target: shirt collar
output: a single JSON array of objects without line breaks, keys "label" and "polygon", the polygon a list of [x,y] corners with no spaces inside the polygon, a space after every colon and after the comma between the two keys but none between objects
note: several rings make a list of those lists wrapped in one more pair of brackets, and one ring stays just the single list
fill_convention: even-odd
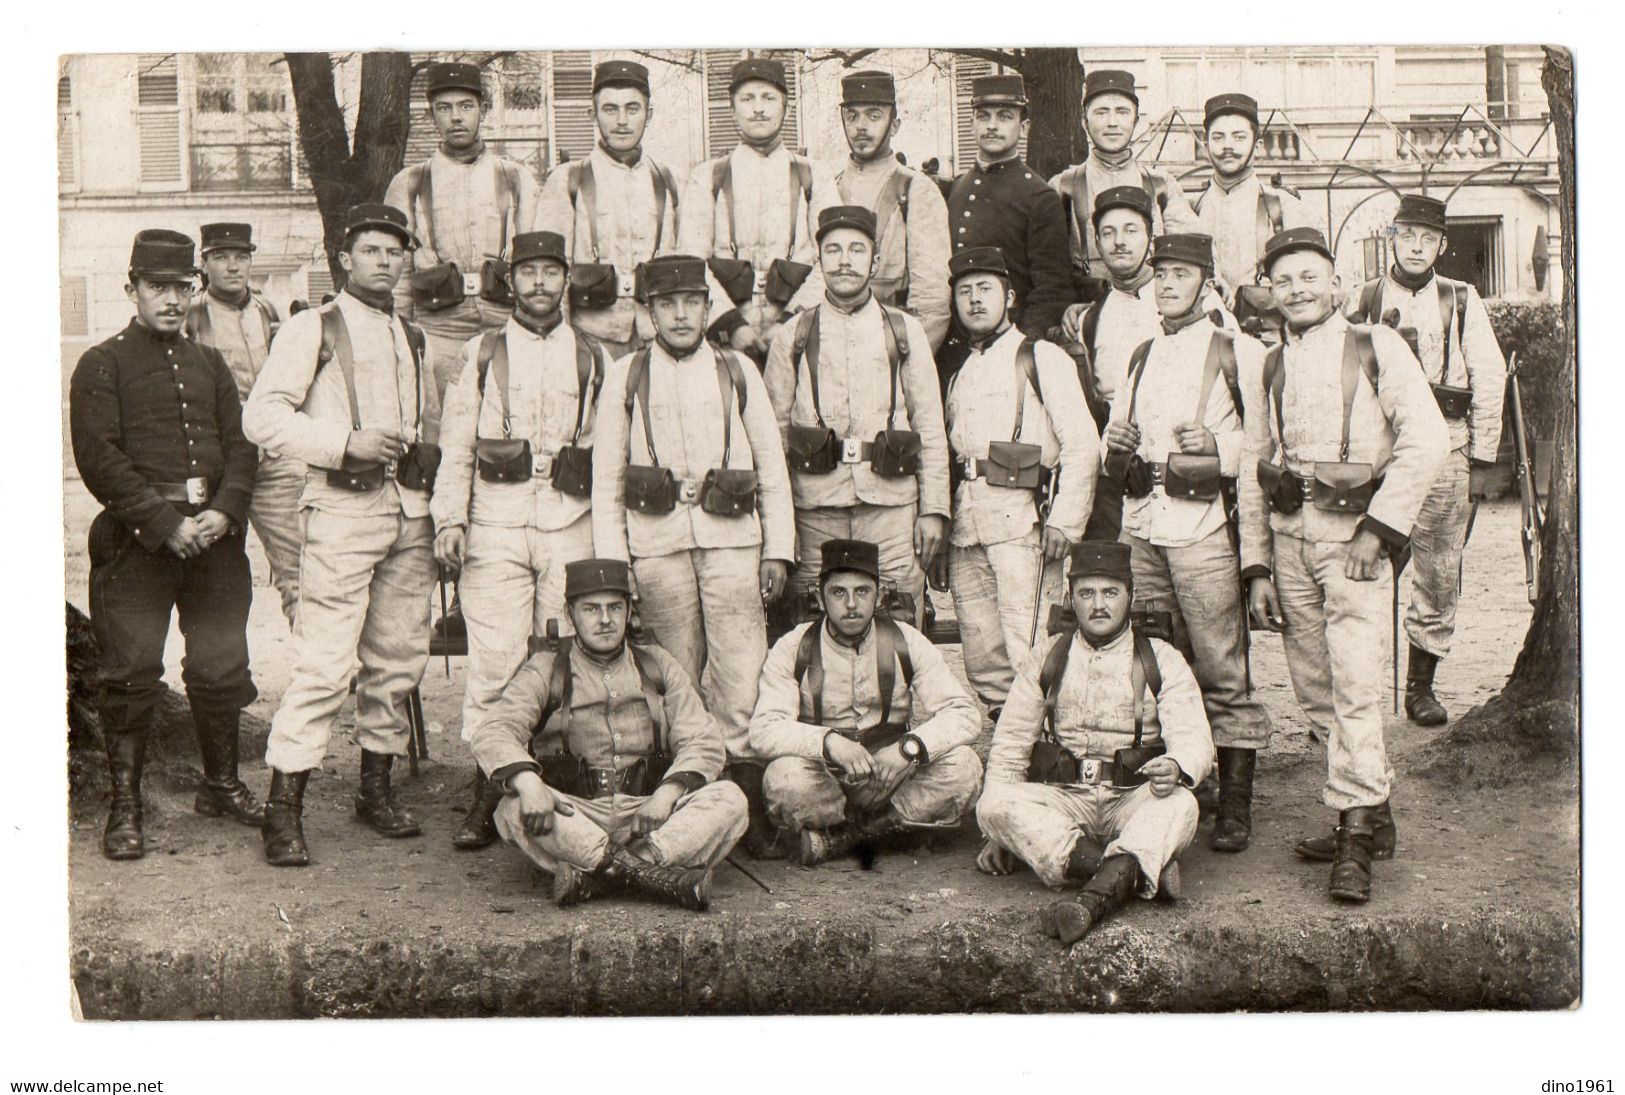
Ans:
[{"label": "shirt collar", "polygon": [[245,288],[242,298],[240,302],[229,300],[215,294],[210,290],[205,290],[206,296],[208,300],[222,307],[239,311],[246,310],[252,301],[252,291]]},{"label": "shirt collar", "polygon": [[172,344],[180,338],[180,331],[173,334],[166,334],[159,332],[143,323],[138,317],[132,317],[126,331],[134,334],[138,334],[148,341],[155,343],[167,345]]},{"label": "shirt collar", "polygon": [[824,303],[833,311],[843,316],[851,317],[863,312],[875,299],[872,290],[866,287],[865,293],[862,299],[851,306],[845,306],[837,302],[826,292]]},{"label": "shirt collar", "polygon": [[1213,183],[1224,193],[1231,193],[1255,177],[1254,169],[1250,164],[1241,174],[1232,181],[1228,183],[1215,171],[1212,177]]},{"label": "shirt collar", "polygon": [[1147,261],[1142,264],[1134,279],[1127,282],[1120,282],[1108,272],[1108,279],[1113,290],[1139,299],[1139,291],[1150,283],[1155,273]]},{"label": "shirt collar", "polygon": [[851,652],[855,657],[863,654],[872,648],[876,629],[872,619],[868,628],[856,647],[848,647],[837,639],[827,617],[821,617],[820,627],[822,640],[829,648],[842,652]]},{"label": "shirt collar", "polygon": [[563,322],[562,308],[556,310],[547,317],[535,319],[525,314],[516,304],[511,315],[513,322],[524,330],[544,340],[553,333]]},{"label": "shirt collar", "polygon": [[1411,275],[1396,263],[1391,266],[1388,278],[1403,288],[1413,293],[1419,293],[1431,283],[1435,276],[1435,270],[1431,266],[1421,278]]},{"label": "shirt collar", "polygon": [[388,316],[393,314],[394,307],[392,294],[385,294],[375,295],[359,290],[353,286],[346,286],[340,296],[347,296],[358,304],[373,312]]},{"label": "shirt collar", "polygon": [[999,161],[988,162],[978,153],[976,164],[977,170],[984,173],[994,173],[1009,169],[1014,165],[1022,163],[1018,151]]},{"label": "shirt collar", "polygon": [[595,151],[602,154],[604,158],[612,163],[629,168],[635,167],[642,161],[643,151],[641,143],[628,153],[618,153],[609,148],[605,142],[600,140],[596,146]]},{"label": "shirt collar", "polygon": [[1132,643],[1132,622],[1126,619],[1120,631],[1114,636],[1098,646],[1091,641],[1081,627],[1077,629],[1074,640],[1081,645],[1086,652],[1103,652],[1117,649],[1128,643]]}]

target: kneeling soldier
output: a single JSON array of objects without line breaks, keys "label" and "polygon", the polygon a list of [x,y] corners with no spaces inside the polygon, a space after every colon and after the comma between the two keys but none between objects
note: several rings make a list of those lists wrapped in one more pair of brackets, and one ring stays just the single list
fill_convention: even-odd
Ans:
[{"label": "kneeling soldier", "polygon": [[528,660],[477,728],[472,745],[480,768],[508,793],[495,812],[497,831],[554,878],[554,898],[561,907],[621,888],[697,910],[708,906],[712,868],[726,856],[746,830],[747,805],[738,786],[715,781],[725,761],[722,730],[704,707],[692,681],[672,657],[657,647],[629,644],[625,639],[631,590],[628,566],[622,561],[588,559],[567,564],[565,590],[575,637]]},{"label": "kneeling soldier", "polygon": [[1131,627],[1130,610],[1134,588],[1128,544],[1087,540],[1072,549],[1069,578],[1078,627],[1064,630],[1022,667],[995,730],[977,819],[986,839],[976,864],[984,873],[1009,874],[1021,859],[1052,889],[1082,883],[1078,898],[1051,903],[1039,916],[1043,930],[1069,946],[1135,895],[1178,897],[1177,856],[1189,845],[1197,829],[1198,805],[1191,791],[1213,766],[1214,750],[1198,685],[1176,649]]},{"label": "kneeling soldier", "polygon": [[[1381,704],[1384,634],[1390,598],[1412,526],[1449,452],[1449,433],[1419,363],[1397,331],[1352,325],[1334,308],[1340,287],[1333,255],[1319,231],[1301,227],[1272,236],[1263,259],[1274,299],[1287,318],[1286,340],[1266,356],[1262,377],[1245,377],[1246,438],[1239,484],[1243,575],[1249,583],[1250,612],[1256,625],[1282,632],[1294,692],[1329,751],[1323,802],[1340,813],[1333,840],[1311,841],[1311,859],[1331,844],[1330,894],[1336,899],[1363,902],[1370,897],[1372,859],[1391,857],[1395,832],[1388,801],[1394,775],[1385,750]],[[1385,553],[1396,559],[1394,573],[1382,564]]]},{"label": "kneeling soldier", "polygon": [[[877,614],[881,562],[876,544],[833,538],[824,542],[818,593],[824,616],[795,628],[776,643],[765,663],[750,731],[751,748],[769,761],[762,780],[768,815],[777,826],[800,832],[798,862],[808,867],[909,828],[955,827],[971,805],[981,776],[981,764],[970,746],[980,730],[979,711],[935,647],[911,625]],[[924,719],[909,729],[916,697]]]},{"label": "kneeling soldier", "polygon": [[1227,519],[1227,498],[1233,490],[1244,440],[1238,372],[1257,378],[1264,354],[1262,344],[1222,327],[1222,313],[1202,311],[1205,289],[1214,273],[1212,241],[1200,233],[1158,236],[1152,258],[1162,332],[1136,349],[1105,435],[1105,471],[1124,492],[1123,525],[1131,545],[1137,598],[1142,606],[1171,614],[1171,631],[1191,657],[1218,747],[1219,809],[1210,846],[1219,851],[1243,851],[1249,840],[1255,752],[1268,744],[1270,721],[1264,708],[1248,694],[1245,617],[1237,552]]}]

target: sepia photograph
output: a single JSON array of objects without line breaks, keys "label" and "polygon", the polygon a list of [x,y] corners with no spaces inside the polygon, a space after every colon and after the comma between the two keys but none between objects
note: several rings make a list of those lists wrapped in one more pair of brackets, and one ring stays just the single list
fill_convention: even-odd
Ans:
[{"label": "sepia photograph", "polygon": [[[31,822],[67,873],[29,896],[61,912],[65,986],[33,1006],[79,1031],[184,1031],[191,1020],[616,1019],[610,1026],[534,1027],[560,1046],[579,1028],[613,1041],[652,1019],[736,1018],[709,1036],[731,1043],[747,1017],[867,1016],[876,1037],[942,1040],[955,1016],[1131,1016],[1167,1025],[1210,1014],[1458,1013],[1457,1039],[1502,1012],[1544,1023],[1614,990],[1583,964],[1576,45],[1500,43],[1349,44],[979,45],[835,45],[709,48],[623,22],[589,49],[380,48],[231,52],[58,50],[55,124],[65,708],[41,699],[42,781],[66,786]],[[1393,1027],[1303,1027],[1310,1063]],[[1507,1090],[1607,1091],[1560,1062]],[[988,23],[1000,38],[1100,37]],[[55,444],[45,403],[12,412]],[[258,1040],[312,1028],[216,1023]],[[803,40],[866,37],[832,20]],[[12,1090],[189,1090],[60,1085]]]}]

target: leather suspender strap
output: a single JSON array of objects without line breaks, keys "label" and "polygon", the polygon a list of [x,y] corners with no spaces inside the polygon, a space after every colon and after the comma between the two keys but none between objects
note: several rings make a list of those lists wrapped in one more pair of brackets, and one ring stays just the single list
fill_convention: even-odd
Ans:
[{"label": "leather suspender strap", "polygon": [[[875,211],[877,234],[883,234],[888,223],[894,212],[901,210],[903,217],[904,240],[903,245],[906,264],[907,246],[907,212],[906,191],[911,182],[908,170],[899,164],[880,191]],[[905,263],[905,288],[907,267]],[[876,247],[878,251],[879,244],[877,239]]]},{"label": "leather suspender strap", "polygon": [[731,451],[732,414],[731,404],[737,404],[739,416],[743,418],[747,400],[744,394],[745,384],[742,366],[731,350],[717,348],[717,376],[722,402],[724,422],[724,448],[721,467],[728,468]]},{"label": "leather suspender strap", "polygon": [[590,246],[594,264],[599,262],[601,254],[597,220],[596,182],[590,158],[581,163],[577,169],[579,190],[581,199],[584,204],[588,222]]},{"label": "leather suspender strap", "polygon": [[731,153],[717,161],[713,168],[713,180],[712,191],[714,200],[720,193],[726,204],[727,212],[729,249],[733,257],[738,258],[738,246],[731,169]]},{"label": "leather suspender strap", "polygon": [[1072,207],[1074,226],[1077,235],[1083,271],[1086,276],[1090,272],[1089,249],[1089,225],[1088,192],[1086,172],[1086,164],[1080,164],[1068,176],[1068,189]]},{"label": "leather suspender strap", "polygon": [[1154,340],[1147,340],[1138,346],[1131,356],[1127,371],[1126,380],[1129,390],[1129,402],[1126,421],[1132,424],[1137,424],[1136,417],[1138,387],[1151,351]]},{"label": "leather suspender strap", "polygon": [[798,682],[806,682],[811,698],[811,722],[822,726],[822,691],[824,680],[821,649],[820,632],[825,625],[821,618],[805,631],[798,646],[794,673]]},{"label": "leather suspender strap", "polygon": [[576,427],[572,439],[572,445],[578,444],[585,427],[585,413],[587,409],[589,386],[594,406],[602,385],[603,371],[592,342],[578,331],[573,331],[576,351],[576,369],[578,385],[578,406]]},{"label": "leather suspender strap", "polygon": [[888,430],[895,428],[895,417],[897,408],[901,365],[903,358],[910,353],[905,323],[901,315],[877,303],[881,310],[883,321],[883,335],[890,373],[890,404],[887,422]]},{"label": "leather suspender strap", "polygon": [[1263,372],[1265,385],[1274,406],[1279,441],[1284,455],[1285,447],[1284,418],[1282,409],[1284,393],[1284,368],[1283,345],[1278,345],[1271,348],[1266,355]]},{"label": "leather suspender strap", "polygon": [[790,181],[789,210],[789,244],[786,254],[786,259],[793,259],[797,237],[797,229],[799,208],[797,198],[798,190],[810,209],[811,165],[792,153],[789,158]]},{"label": "leather suspender strap", "polygon": [[1225,334],[1220,330],[1215,330],[1211,336],[1205,360],[1203,373],[1194,420],[1198,425],[1203,424],[1212,389],[1221,370],[1220,357],[1221,351],[1220,344]]},{"label": "leather suspender strap", "polygon": [[640,684],[651,721],[654,725],[654,737],[657,750],[670,751],[670,729],[664,708],[665,685],[663,679],[654,673],[652,655],[642,647],[629,641],[625,644],[640,678]]},{"label": "leather suspender strap", "polygon": [[208,314],[207,304],[205,300],[197,300],[190,307],[186,317],[185,325],[187,334],[195,341],[202,342],[206,340],[211,332],[212,322]]},{"label": "leather suspender strap", "polygon": [[416,328],[403,316],[397,316],[413,363],[415,394],[414,434],[419,434],[421,430],[425,402],[423,392],[423,360],[426,348],[426,340],[421,331]]},{"label": "leather suspender strap", "polygon": [[570,665],[571,649],[574,641],[570,636],[560,640],[550,668],[548,694],[541,713],[537,729],[542,731],[553,715],[560,710],[564,711],[565,723],[560,728],[561,750],[566,755],[570,755],[568,736],[568,725],[573,689],[573,676]]},{"label": "leather suspender strap", "polygon": [[1041,732],[1052,740],[1059,741],[1055,728],[1055,710],[1062,679],[1068,663],[1069,655],[1077,629],[1073,627],[1061,631],[1056,641],[1047,653],[1040,671],[1039,683],[1043,698],[1043,714],[1041,722]]},{"label": "leather suspender strap", "polygon": [[329,357],[337,359],[346,384],[353,429],[357,431],[362,429],[355,376],[353,351],[347,327],[335,303],[321,308],[322,345],[319,354],[319,361]]},{"label": "leather suspender strap", "polygon": [[1134,744],[1136,748],[1142,745],[1145,702],[1145,697],[1148,687],[1153,694],[1161,691],[1161,677],[1149,639],[1136,628],[1132,628],[1134,651],[1131,673],[1131,686],[1133,690],[1133,710],[1135,733]]},{"label": "leather suspender strap", "polygon": [[509,385],[510,371],[509,357],[507,340],[503,331],[499,336],[493,349],[491,371],[497,384],[502,410],[502,422],[503,434],[505,438],[511,437],[511,414]]},{"label": "leather suspender strap", "polygon": [[[914,668],[904,635],[896,623],[888,617],[878,615],[874,618],[877,690],[879,694],[879,726],[889,722],[897,671],[901,669],[905,687],[912,687]],[[794,671],[798,685],[805,683],[810,694],[811,720],[814,724],[823,725],[822,693],[824,682],[821,635],[826,623],[821,617],[804,632],[798,645]]]},{"label": "leather suspender strap", "polygon": [[1342,363],[1341,381],[1343,404],[1342,427],[1340,449],[1340,461],[1347,462],[1349,453],[1352,410],[1354,398],[1360,375],[1365,374],[1375,393],[1377,386],[1378,365],[1369,330],[1351,328],[1346,335]]},{"label": "leather suspender strap", "polygon": [[828,428],[821,411],[818,371],[818,354],[820,342],[820,321],[821,307],[815,307],[808,310],[798,322],[796,345],[799,355],[806,364],[815,417],[820,427]]},{"label": "leather suspender strap", "polygon": [[500,226],[500,244],[499,255],[506,254],[509,241],[508,229],[511,220],[516,220],[515,214],[519,196],[519,183],[516,175],[517,167],[504,162],[501,158],[493,155],[493,160],[503,184],[503,194],[502,209],[499,220]]},{"label": "leather suspender strap", "polygon": [[1142,186],[1152,201],[1154,210],[1166,211],[1169,198],[1165,190],[1161,179],[1149,169],[1141,166]]},{"label": "leather suspender strap", "polygon": [[1036,365],[1034,339],[1026,336],[1018,346],[1016,357],[1016,410],[1011,438],[1012,442],[1018,442],[1024,425],[1025,400],[1027,388],[1030,385],[1042,405],[1043,397]]},{"label": "leather suspender strap", "polygon": [[1279,195],[1270,192],[1260,183],[1260,193],[1259,210],[1261,215],[1265,220],[1269,235],[1273,235],[1283,230],[1284,224],[1284,216]]},{"label": "leather suspender strap", "polygon": [[[651,161],[649,162],[655,201],[656,225],[653,254],[658,256],[663,238],[664,215],[668,194],[675,195],[675,188],[668,179],[662,166]],[[675,208],[675,196],[672,202]]]},{"label": "leather suspender strap", "polygon": [[[1465,293],[1459,290],[1457,283],[1435,275],[1443,339],[1443,346],[1440,383],[1448,383],[1451,345],[1452,314],[1458,319],[1458,327],[1465,325],[1459,322],[1464,318],[1465,306]],[[1464,338],[1464,330],[1458,330],[1458,340]]]},{"label": "leather suspender strap", "polygon": [[1367,323],[1375,323],[1380,322],[1380,305],[1383,286],[1385,279],[1381,278],[1376,278],[1366,284],[1362,291],[1359,306],[1359,312],[1363,321]]},{"label": "leather suspender strap", "polygon": [[427,244],[434,257],[439,258],[433,227],[432,198],[432,180],[431,159],[414,166],[409,187],[409,204],[415,207],[421,202],[421,217],[418,222],[419,235]]},{"label": "leather suspender strap", "polygon": [[630,416],[634,402],[640,404],[647,448],[652,465],[659,466],[660,462],[653,444],[653,431],[649,407],[649,393],[650,389],[649,368],[650,350],[644,347],[635,354],[629,368],[627,381],[626,408]]}]

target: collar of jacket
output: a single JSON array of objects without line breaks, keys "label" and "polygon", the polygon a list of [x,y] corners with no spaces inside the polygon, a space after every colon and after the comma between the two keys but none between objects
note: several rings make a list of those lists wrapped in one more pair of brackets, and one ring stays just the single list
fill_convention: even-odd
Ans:
[{"label": "collar of jacket", "polygon": [[1402,268],[1399,264],[1395,263],[1390,267],[1389,278],[1402,287],[1413,293],[1421,292],[1433,279],[1435,275],[1435,269],[1430,266],[1426,272],[1419,277],[1410,274]]},{"label": "collar of jacket", "polygon": [[834,311],[845,316],[852,316],[865,309],[873,298],[872,290],[866,285],[861,298],[849,304],[844,304],[838,301],[826,290],[825,303]]},{"label": "collar of jacket", "polygon": [[164,344],[169,344],[178,341],[180,337],[180,331],[169,333],[160,332],[149,326],[137,316],[132,318],[127,330],[144,336],[149,341]]},{"label": "collar of jacket", "polygon": [[1126,613],[1118,629],[1108,636],[1099,640],[1094,639],[1080,626],[1077,633],[1089,647],[1096,651],[1105,650],[1123,641],[1131,629],[1131,617]]},{"label": "collar of jacket", "polygon": [[706,341],[703,337],[695,346],[685,353],[677,350],[673,347],[657,332],[655,342],[674,363],[681,364],[695,357],[706,347]]},{"label": "collar of jacket", "polygon": [[741,135],[739,148],[748,150],[755,153],[765,159],[771,156],[784,146],[782,129],[766,142],[756,143]]},{"label": "collar of jacket", "polygon": [[252,291],[245,286],[239,299],[232,299],[224,297],[215,292],[214,288],[211,284],[206,291],[208,296],[220,305],[240,311],[245,310],[252,300]]},{"label": "collar of jacket", "polygon": [[1300,329],[1289,321],[1285,328],[1285,335],[1288,340],[1297,341],[1302,341],[1318,330],[1335,321],[1341,314],[1335,305],[1328,314],[1317,322]]},{"label": "collar of jacket", "polygon": [[560,326],[563,321],[562,309],[557,307],[548,315],[537,318],[528,314],[522,306],[516,304],[512,313],[512,318],[522,328],[544,339]]},{"label": "collar of jacket", "polygon": [[1222,191],[1229,194],[1254,176],[1254,168],[1249,164],[1245,169],[1228,182],[1216,169],[1212,176],[1212,182]]},{"label": "collar of jacket", "polygon": [[618,665],[627,653],[627,643],[623,633],[622,641],[612,651],[605,654],[599,654],[592,651],[579,641],[571,642],[572,651],[579,651],[583,658],[590,664],[605,669],[611,669]]},{"label": "collar of jacket", "polygon": [[455,152],[448,149],[443,142],[439,147],[440,153],[454,162],[466,165],[474,163],[485,153],[485,145],[482,138],[477,137],[467,151]]},{"label": "collar of jacket", "polygon": [[856,654],[861,654],[873,635],[875,630],[872,617],[867,628],[855,644],[848,644],[836,632],[828,616],[825,614],[823,624],[824,636],[835,646],[852,651]]},{"label": "collar of jacket", "polygon": [[849,154],[847,167],[859,174],[877,172],[892,166],[897,166],[896,154],[891,150],[889,143],[884,152],[878,152],[872,157],[868,159],[860,159],[854,154]]},{"label": "collar of jacket", "polygon": [[1138,298],[1140,290],[1152,280],[1154,272],[1149,264],[1143,262],[1133,278],[1127,281],[1120,281],[1107,269],[1107,276],[1112,288],[1119,292]]},{"label": "collar of jacket", "polygon": [[393,314],[394,308],[393,296],[389,293],[375,294],[352,285],[347,285],[343,291],[365,306],[385,314]]},{"label": "collar of jacket", "polygon": [[1126,167],[1133,158],[1133,147],[1131,143],[1116,153],[1104,153],[1097,147],[1091,147],[1091,157],[1101,166],[1110,171],[1119,171]]},{"label": "collar of jacket", "polygon": [[1019,155],[1019,149],[1012,149],[1011,153],[1006,157],[996,161],[987,161],[978,153],[976,164],[976,169],[984,173],[993,173],[1009,169],[1014,165],[1021,163]]},{"label": "collar of jacket", "polygon": [[985,353],[1008,332],[1014,329],[1006,314],[999,328],[980,339],[970,339],[970,344],[973,350],[980,353]]},{"label": "collar of jacket", "polygon": [[1216,326],[1222,326],[1222,316],[1216,309],[1205,313],[1201,307],[1202,302],[1200,294],[1189,311],[1179,316],[1173,317],[1162,316],[1160,321],[1164,334],[1174,335],[1206,318]]},{"label": "collar of jacket", "polygon": [[635,167],[641,162],[643,151],[641,144],[626,152],[620,152],[613,149],[604,141],[600,140],[597,145],[597,150],[603,153],[609,159],[628,168]]}]

